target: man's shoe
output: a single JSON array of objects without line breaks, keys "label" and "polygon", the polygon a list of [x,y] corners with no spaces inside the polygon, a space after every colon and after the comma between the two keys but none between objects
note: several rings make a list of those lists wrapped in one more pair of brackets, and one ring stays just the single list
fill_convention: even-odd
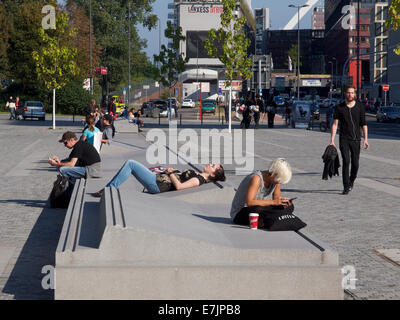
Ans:
[{"label": "man's shoe", "polygon": [[104,190],[105,189],[102,189],[97,192],[91,194],[92,196],[97,198],[101,198],[102,194],[103,196]]},{"label": "man's shoe", "polygon": [[350,192],[350,188],[345,188],[342,193],[342,195],[346,195]]},{"label": "man's shoe", "polygon": [[355,182],[350,182],[349,189],[350,192],[353,188],[354,184],[354,183]]}]

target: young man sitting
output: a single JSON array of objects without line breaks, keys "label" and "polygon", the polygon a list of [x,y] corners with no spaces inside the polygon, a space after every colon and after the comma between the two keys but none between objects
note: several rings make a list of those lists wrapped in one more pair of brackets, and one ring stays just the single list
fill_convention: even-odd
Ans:
[{"label": "young man sitting", "polygon": [[65,147],[72,150],[68,158],[62,161],[56,156],[50,157],[48,161],[49,164],[57,167],[61,175],[70,179],[71,183],[75,183],[76,179],[90,177],[101,177],[101,161],[100,156],[94,146],[84,141],[78,139],[74,133],[70,131],[66,131],[63,135],[59,142],[64,144]]}]

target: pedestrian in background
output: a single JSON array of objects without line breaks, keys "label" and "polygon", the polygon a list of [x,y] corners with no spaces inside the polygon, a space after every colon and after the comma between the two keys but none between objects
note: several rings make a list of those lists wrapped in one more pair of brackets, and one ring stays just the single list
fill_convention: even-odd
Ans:
[{"label": "pedestrian in background", "polygon": [[[336,106],[333,116],[333,122],[331,128],[331,140],[330,145],[335,146],[334,140],[339,123],[340,125],[340,134],[339,145],[342,157],[342,176],[344,189],[342,194],[347,195],[353,188],[354,182],[356,179],[359,167],[359,163],[361,139],[361,130],[362,128],[364,139],[363,147],[367,150],[369,149],[368,136],[368,132],[365,115],[365,106],[360,102],[355,100],[355,88],[352,86],[347,86],[345,92],[345,101]],[[351,172],[350,169],[350,162],[351,164]]]},{"label": "pedestrian in background", "polygon": [[11,95],[10,97],[6,104],[6,107],[9,108],[10,113],[10,117],[9,120],[15,120],[15,111],[16,105],[15,101]]}]

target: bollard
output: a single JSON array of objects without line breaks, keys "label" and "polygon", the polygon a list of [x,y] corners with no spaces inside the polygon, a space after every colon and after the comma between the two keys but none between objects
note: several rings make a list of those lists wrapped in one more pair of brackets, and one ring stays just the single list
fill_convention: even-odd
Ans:
[{"label": "bollard", "polygon": [[160,116],[160,112],[158,115],[158,123],[160,126],[160,121],[161,117]]},{"label": "bollard", "polygon": [[180,127],[182,124],[182,114],[180,112]]}]

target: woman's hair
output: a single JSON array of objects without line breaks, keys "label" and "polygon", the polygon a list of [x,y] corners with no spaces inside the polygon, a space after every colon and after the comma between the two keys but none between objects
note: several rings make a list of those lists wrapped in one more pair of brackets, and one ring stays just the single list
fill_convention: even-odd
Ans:
[{"label": "woman's hair", "polygon": [[290,181],[292,176],[292,172],[290,164],[283,158],[278,158],[271,162],[271,163],[268,170],[271,175],[275,175],[276,176],[276,180],[281,184],[285,184],[289,182]]},{"label": "woman's hair", "polygon": [[95,121],[95,120],[93,116],[87,116],[86,118],[86,122],[88,126],[88,130],[92,132],[96,129],[94,129]]},{"label": "woman's hair", "polygon": [[131,108],[130,107],[129,112],[133,112],[132,113],[136,110],[134,108]]},{"label": "woman's hair", "polygon": [[209,179],[213,181],[225,181],[226,179],[223,166],[221,165],[220,164],[220,168],[216,169],[216,170],[213,177],[210,176]]}]

